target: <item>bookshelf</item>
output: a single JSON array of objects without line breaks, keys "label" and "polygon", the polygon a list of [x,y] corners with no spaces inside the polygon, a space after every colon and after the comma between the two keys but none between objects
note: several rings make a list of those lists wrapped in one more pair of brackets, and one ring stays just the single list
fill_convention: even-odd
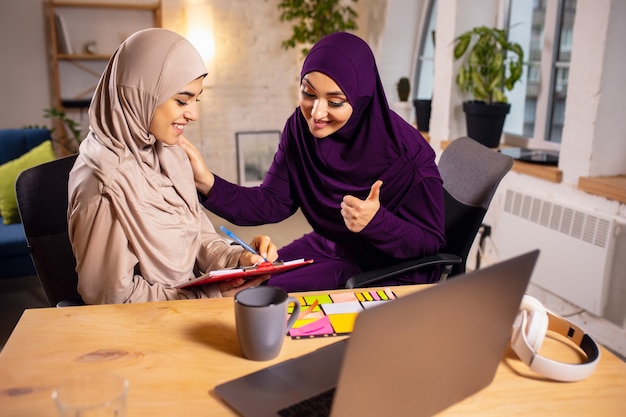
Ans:
[{"label": "bookshelf", "polygon": [[122,3],[99,1],[65,1],[49,0],[44,3],[48,42],[48,57],[50,80],[51,106],[60,110],[87,108],[100,77],[111,55],[120,43],[131,34],[139,30],[150,27],[162,27],[162,8],[160,0],[152,1]]}]

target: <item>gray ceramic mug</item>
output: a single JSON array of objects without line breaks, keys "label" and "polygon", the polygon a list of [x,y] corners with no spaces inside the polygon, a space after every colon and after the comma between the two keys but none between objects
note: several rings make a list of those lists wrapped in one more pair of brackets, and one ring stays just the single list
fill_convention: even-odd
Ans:
[{"label": "gray ceramic mug", "polygon": [[[285,337],[288,331],[299,316],[301,305],[297,299],[288,295],[285,291],[279,288],[270,286],[260,286],[242,290],[235,295],[235,314],[237,331],[239,343],[244,356],[249,359],[260,361],[273,359],[279,354]],[[294,303],[293,312],[287,321],[288,305]]]}]

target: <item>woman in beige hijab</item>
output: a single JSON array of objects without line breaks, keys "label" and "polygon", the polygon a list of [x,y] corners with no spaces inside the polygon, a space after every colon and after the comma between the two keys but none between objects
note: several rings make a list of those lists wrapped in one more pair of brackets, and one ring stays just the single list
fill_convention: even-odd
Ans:
[{"label": "woman in beige hijab", "polygon": [[[90,132],[80,146],[80,152],[69,178],[69,235],[77,262],[78,290],[87,304],[137,302],[232,295],[241,289],[258,284],[263,279],[229,281],[182,290],[175,287],[206,271],[258,263],[263,259],[220,237],[202,210],[198,200],[189,159],[177,143],[188,122],[198,118],[198,100],[206,70],[199,54],[188,41],[176,33],[163,29],[146,29],[131,36],[116,50],[100,80],[89,110]],[[256,236],[250,245],[271,261],[277,258],[276,248],[267,236]]]}]

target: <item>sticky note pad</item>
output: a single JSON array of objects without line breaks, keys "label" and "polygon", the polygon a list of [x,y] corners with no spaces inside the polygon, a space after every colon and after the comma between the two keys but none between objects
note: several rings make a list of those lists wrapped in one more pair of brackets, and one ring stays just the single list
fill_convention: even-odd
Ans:
[{"label": "sticky note pad", "polygon": [[351,302],[358,301],[358,299],[355,293],[349,292],[351,293],[342,293],[332,294],[330,295],[332,299],[335,303],[344,302]]},{"label": "sticky note pad", "polygon": [[308,316],[305,318],[296,320],[292,328],[293,329],[299,328],[305,326],[318,320],[323,316],[317,318],[313,318],[313,317]]},{"label": "sticky note pad", "polygon": [[385,300],[377,300],[373,301],[369,301],[362,303],[364,309],[368,309],[382,304],[386,302]]},{"label": "sticky note pad", "polygon": [[376,292],[378,291],[370,291],[370,295],[372,296],[373,300],[377,301],[380,300],[380,297],[378,293]]},{"label": "sticky note pad", "polygon": [[329,319],[326,315],[324,318],[319,319],[300,327],[296,328],[292,328],[289,333],[291,337],[311,337],[335,333]]},{"label": "sticky note pad", "polygon": [[370,301],[374,300],[373,299],[372,295],[368,292],[363,292],[360,294],[362,294],[365,299],[365,300]]},{"label": "sticky note pad", "polygon": [[356,318],[359,313],[348,313],[346,314],[337,314],[329,316],[330,322],[336,333],[347,333],[352,332]]},{"label": "sticky note pad", "polygon": [[310,319],[316,320],[325,316],[324,312],[323,312],[319,306],[313,309],[313,311],[307,314],[302,317],[302,312],[301,315],[302,318],[299,318],[296,322],[296,323],[301,320]]},{"label": "sticky note pad", "polygon": [[329,304],[323,304],[322,307],[323,311],[328,315],[338,314],[353,313],[358,313],[364,309],[358,301],[353,302],[345,302]]},{"label": "sticky note pad", "polygon": [[318,300],[319,304],[326,304],[334,302],[329,294],[323,294],[321,295],[307,296],[303,297],[305,302],[306,303],[302,305],[311,305],[316,301],[314,300]]},{"label": "sticky note pad", "polygon": [[396,298],[394,294],[393,293],[390,288],[385,288],[384,290],[390,300],[394,300]]}]

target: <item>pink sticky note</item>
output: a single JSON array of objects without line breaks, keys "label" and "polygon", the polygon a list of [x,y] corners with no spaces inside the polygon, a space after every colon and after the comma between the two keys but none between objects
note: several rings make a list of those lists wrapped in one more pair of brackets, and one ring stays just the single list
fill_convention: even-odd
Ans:
[{"label": "pink sticky note", "polygon": [[328,334],[333,334],[334,332],[333,328],[328,317],[324,315],[324,317],[320,319],[306,325],[302,326],[298,328],[292,328],[289,333],[291,337],[310,337],[323,335]]},{"label": "pink sticky note", "polygon": [[380,298],[379,294],[375,291],[370,291],[370,294],[374,300],[375,301],[379,301],[380,299]]}]

